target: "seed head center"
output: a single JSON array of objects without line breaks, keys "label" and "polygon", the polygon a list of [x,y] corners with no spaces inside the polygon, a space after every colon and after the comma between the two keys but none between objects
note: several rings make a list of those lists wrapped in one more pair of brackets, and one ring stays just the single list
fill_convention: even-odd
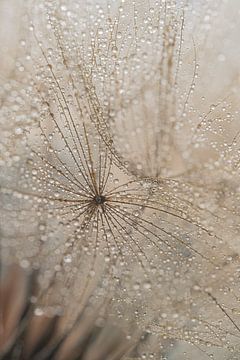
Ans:
[{"label": "seed head center", "polygon": [[94,202],[98,205],[102,205],[106,200],[105,196],[101,195],[96,195],[94,198]]}]

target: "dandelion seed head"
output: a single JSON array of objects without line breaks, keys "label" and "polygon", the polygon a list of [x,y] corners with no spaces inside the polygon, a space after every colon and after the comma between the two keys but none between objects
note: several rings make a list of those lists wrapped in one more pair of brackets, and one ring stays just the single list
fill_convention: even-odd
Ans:
[{"label": "dandelion seed head", "polygon": [[42,264],[41,286],[46,292],[43,303],[53,298],[75,315],[76,304],[81,307],[93,288],[92,302],[98,302],[108,294],[111,299],[108,310],[118,314],[118,319],[133,322],[161,340],[162,353],[183,341],[202,347],[228,347],[228,336],[237,329],[224,312],[231,296],[231,309],[238,301],[233,294],[237,290],[238,244],[231,241],[239,233],[237,227],[239,209],[236,191],[239,163],[239,139],[236,123],[237,116],[230,103],[222,97],[216,101],[217,94],[201,93],[202,70],[201,53],[206,31],[212,28],[213,13],[208,9],[202,25],[202,38],[192,40],[188,35],[193,24],[189,22],[190,9],[175,1],[143,2],[86,3],[56,1],[36,3],[30,10],[31,22],[16,67],[19,81],[6,85],[7,97],[1,113],[12,121],[13,127],[0,124],[4,131],[1,149],[5,150],[1,160],[4,170],[1,176],[1,196],[3,200],[2,241],[4,253],[35,265]]}]

